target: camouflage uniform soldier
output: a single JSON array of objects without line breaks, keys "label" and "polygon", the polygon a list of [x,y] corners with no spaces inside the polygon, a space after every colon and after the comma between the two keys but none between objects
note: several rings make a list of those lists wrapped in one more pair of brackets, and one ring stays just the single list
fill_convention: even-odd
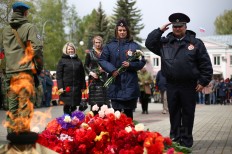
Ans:
[{"label": "camouflage uniform soldier", "polygon": [[[16,121],[20,118],[24,118],[23,122],[24,121],[31,120],[32,116],[33,106],[29,100],[33,96],[34,92],[34,88],[35,80],[33,80],[35,76],[35,72],[39,73],[42,69],[43,65],[42,43],[39,36],[36,28],[33,24],[29,23],[27,18],[29,6],[22,2],[16,2],[12,5],[13,13],[9,25],[4,28],[1,38],[0,47],[1,52],[4,48],[5,58],[5,67],[7,90],[8,101],[9,109],[7,119],[7,128],[8,134],[13,133],[30,132],[30,126],[26,126],[20,122]],[[24,81],[26,83],[21,85],[20,81]],[[24,87],[16,89],[20,85]],[[30,54],[32,55],[30,59]]]}]

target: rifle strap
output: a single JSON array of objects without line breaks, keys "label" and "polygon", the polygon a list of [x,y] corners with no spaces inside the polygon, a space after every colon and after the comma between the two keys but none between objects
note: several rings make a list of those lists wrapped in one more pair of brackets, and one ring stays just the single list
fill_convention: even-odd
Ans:
[{"label": "rifle strap", "polygon": [[21,47],[25,50],[26,47],[25,46],[19,36],[18,31],[17,33],[16,29],[12,29],[12,31],[14,34],[17,40]]}]

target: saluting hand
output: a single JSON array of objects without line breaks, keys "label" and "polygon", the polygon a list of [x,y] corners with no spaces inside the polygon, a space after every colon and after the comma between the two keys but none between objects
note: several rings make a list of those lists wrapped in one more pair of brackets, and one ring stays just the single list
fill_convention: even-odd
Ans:
[{"label": "saluting hand", "polygon": [[170,22],[160,27],[160,30],[164,32],[170,28],[168,26],[172,23]]}]

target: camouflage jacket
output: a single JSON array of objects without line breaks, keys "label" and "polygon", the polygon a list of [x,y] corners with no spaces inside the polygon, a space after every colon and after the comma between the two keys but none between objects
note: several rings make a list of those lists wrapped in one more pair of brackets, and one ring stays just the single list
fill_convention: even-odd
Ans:
[{"label": "camouflage jacket", "polygon": [[[10,25],[6,26],[3,31],[2,34],[0,41],[0,51],[4,50],[5,58],[4,56],[5,64],[3,64],[6,73],[11,73],[23,71],[32,70],[33,64],[34,63],[37,70],[38,71],[42,70],[43,66],[43,61],[42,44],[40,36],[37,31],[36,27],[32,24],[28,22],[27,17],[23,16],[16,12],[13,12],[13,13],[12,17],[10,21]],[[26,47],[27,45],[27,41],[30,41],[33,49],[34,51],[34,55],[32,59],[26,63],[20,65],[20,61],[24,58],[25,58],[26,54],[24,50],[20,44],[12,31],[12,28],[16,29],[21,40]]]}]

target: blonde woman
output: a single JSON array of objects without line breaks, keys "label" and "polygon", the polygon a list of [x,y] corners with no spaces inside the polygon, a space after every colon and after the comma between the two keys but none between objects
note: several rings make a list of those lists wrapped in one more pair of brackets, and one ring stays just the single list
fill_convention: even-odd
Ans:
[{"label": "blonde woman", "polygon": [[85,74],[83,65],[80,59],[78,58],[74,44],[70,42],[69,42],[64,45],[63,49],[63,53],[61,58],[58,63],[57,68],[56,74],[58,87],[60,93],[60,99],[64,104],[63,110],[65,114],[70,114],[78,108],[75,106],[79,106],[81,102],[82,90],[83,92],[85,88],[86,90],[85,78]]},{"label": "blonde woman", "polygon": [[101,36],[95,36],[93,39],[93,49],[88,53],[86,55],[84,67],[86,72],[89,76],[89,105],[91,105],[91,110],[93,105],[97,104],[99,107],[103,105],[103,104],[107,104],[108,106],[109,101],[107,98],[106,94],[106,90],[103,86],[106,80],[107,75],[103,69],[99,66],[98,61],[99,58],[102,52],[103,40]]}]

